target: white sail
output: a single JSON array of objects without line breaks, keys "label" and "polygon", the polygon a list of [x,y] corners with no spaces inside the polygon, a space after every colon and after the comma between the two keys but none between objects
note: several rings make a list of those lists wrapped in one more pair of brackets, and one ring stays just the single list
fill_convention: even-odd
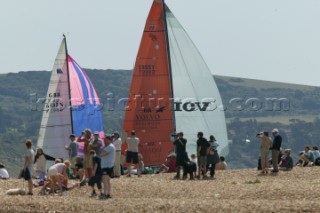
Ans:
[{"label": "white sail", "polygon": [[55,158],[62,158],[66,159],[68,157],[67,152],[64,147],[69,143],[68,137],[72,132],[70,111],[69,104],[69,92],[66,53],[66,48],[65,39],[63,39],[56,57],[52,71],[48,89],[46,99],[44,103],[43,114],[40,127],[38,140],[37,145],[39,148],[43,148],[45,154],[49,155]]},{"label": "white sail", "polygon": [[[176,130],[184,132],[185,137],[188,141],[187,148],[189,154],[196,152],[195,145],[196,147],[197,132],[201,130],[208,139],[210,135],[214,135],[220,145],[218,151],[223,155],[228,155],[228,144],[225,117],[222,107],[222,101],[217,86],[209,69],[198,50],[181,25],[171,12],[167,6],[166,9],[167,23],[170,51],[172,72],[173,90],[175,105],[175,110]],[[207,106],[205,105],[209,102],[211,103]]]}]

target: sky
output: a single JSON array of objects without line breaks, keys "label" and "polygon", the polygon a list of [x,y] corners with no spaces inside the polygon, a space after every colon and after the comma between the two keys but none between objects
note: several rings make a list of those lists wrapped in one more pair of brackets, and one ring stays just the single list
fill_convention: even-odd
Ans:
[{"label": "sky", "polygon": [[[173,13],[180,22],[198,48],[213,74],[309,85],[320,86],[320,0],[199,0],[195,1],[187,0],[166,0],[167,4]],[[61,41],[63,32],[67,37],[69,54],[84,68],[101,69],[132,69],[134,65],[146,19],[153,0],[58,0],[0,0],[0,73],[16,72],[34,70],[51,70]]]}]

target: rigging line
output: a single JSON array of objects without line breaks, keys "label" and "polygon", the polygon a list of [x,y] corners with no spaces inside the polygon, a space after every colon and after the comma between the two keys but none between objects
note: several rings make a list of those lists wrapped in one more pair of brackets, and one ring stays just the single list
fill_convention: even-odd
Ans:
[{"label": "rigging line", "polygon": [[[196,96],[198,95],[195,89],[195,86],[193,81],[191,77],[190,76],[189,70],[186,64],[184,57],[181,57],[186,69],[186,72],[189,78],[193,89]],[[203,111],[200,111],[200,112],[205,119],[206,122],[205,123],[207,128],[210,133],[210,129],[207,120],[206,116],[205,116]],[[178,21],[177,19],[177,21],[185,34],[187,35],[187,39],[195,46],[195,45],[192,41],[188,36],[188,35],[184,29]],[[174,35],[173,29],[172,31],[171,29],[171,34],[172,34],[176,43],[178,45],[178,41],[175,34]],[[183,56],[182,53],[181,48],[177,45],[178,47],[179,52],[181,56]],[[196,48],[196,50],[200,56],[202,59],[202,57],[199,51]],[[168,22],[171,28],[172,29],[172,25],[171,26],[170,18]],[[173,17],[175,18],[170,10],[169,10]],[[208,68],[206,64],[205,62],[206,67]],[[175,54],[174,54],[175,56],[177,55]]]}]

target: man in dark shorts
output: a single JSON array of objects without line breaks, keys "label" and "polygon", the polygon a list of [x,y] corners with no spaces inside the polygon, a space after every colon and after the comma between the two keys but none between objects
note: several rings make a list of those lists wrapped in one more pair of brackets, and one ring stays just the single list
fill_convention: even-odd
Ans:
[{"label": "man in dark shorts", "polygon": [[203,132],[198,132],[197,138],[198,136],[197,145],[198,163],[199,168],[198,173],[198,178],[200,178],[200,172],[202,171],[203,178],[206,178],[206,174],[207,156],[207,151],[210,146],[210,145],[207,140],[203,136]]},{"label": "man in dark shorts", "polygon": [[186,155],[186,147],[187,141],[184,137],[183,139],[183,132],[178,133],[177,137],[179,138],[174,141],[176,156],[176,171],[177,173],[175,177],[173,178],[177,179],[180,179],[180,172],[181,168],[183,168]]},{"label": "man in dark shorts", "polygon": [[138,148],[140,140],[137,138],[134,130],[132,130],[131,133],[131,137],[128,137],[125,143],[127,143],[128,147],[126,156],[126,160],[128,171],[128,177],[131,177],[131,164],[134,163],[137,169],[138,177],[142,176],[141,175],[141,168],[139,167],[139,163],[138,152],[139,152]]},{"label": "man in dark shorts", "polygon": [[92,176],[89,181],[88,184],[92,189],[91,197],[97,196],[96,192],[95,191],[94,185],[97,184],[97,187],[100,192],[100,196],[102,196],[103,192],[102,194],[101,178],[102,180],[101,162],[101,159],[97,156],[94,150],[91,150],[90,153],[91,156],[92,154],[92,164],[93,162],[92,169]]},{"label": "man in dark shorts", "polygon": [[110,180],[113,176],[113,170],[115,158],[115,147],[112,143],[112,139],[110,136],[106,136],[105,139],[105,146],[100,156],[101,156],[102,179],[104,187],[104,192],[100,197],[100,199],[106,199],[111,198],[111,185]]}]

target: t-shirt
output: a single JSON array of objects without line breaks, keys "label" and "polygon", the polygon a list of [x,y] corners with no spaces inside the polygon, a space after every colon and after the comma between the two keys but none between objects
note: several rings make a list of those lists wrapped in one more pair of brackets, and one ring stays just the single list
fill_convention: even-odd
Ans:
[{"label": "t-shirt", "polygon": [[224,162],[220,162],[219,165],[219,169],[222,170],[227,170],[227,163],[223,161]]},{"label": "t-shirt", "polygon": [[101,157],[101,168],[110,168],[114,167],[115,155],[115,146],[112,144],[110,144],[104,148],[104,152],[105,150],[108,154],[105,156]]},{"label": "t-shirt", "polygon": [[208,142],[213,149],[216,150],[218,149],[216,148],[220,145],[215,141],[208,141]]},{"label": "t-shirt", "polygon": [[206,156],[207,154],[207,149],[210,145],[206,139],[204,138],[200,138],[197,140],[197,144],[198,148],[201,147],[200,152],[200,156]]},{"label": "t-shirt", "polygon": [[90,148],[95,151],[97,156],[100,157],[101,151],[102,141],[99,139],[96,140],[92,139],[90,143],[92,145],[94,145],[99,144],[97,145],[99,146],[95,147]]},{"label": "t-shirt", "polygon": [[175,149],[176,153],[185,153],[186,151],[186,146],[187,140],[183,138],[179,138],[175,140],[174,143],[176,150]]},{"label": "t-shirt", "polygon": [[69,152],[69,158],[71,159],[77,156],[78,150],[79,145],[78,144],[76,141],[72,141],[69,146],[68,148],[70,149]]},{"label": "t-shirt", "polygon": [[176,158],[175,157],[171,157],[168,161],[168,166],[169,168],[167,172],[169,173],[172,172],[176,172]]},{"label": "t-shirt", "polygon": [[9,177],[8,171],[4,168],[0,168],[0,179],[8,179]]},{"label": "t-shirt", "polygon": [[305,154],[304,154],[307,159],[311,162],[315,161],[314,160],[314,157],[312,151],[307,151],[309,152],[305,152]]},{"label": "t-shirt", "polygon": [[[97,164],[96,175],[102,175],[101,166],[101,160],[98,156],[94,156],[93,159],[93,165]],[[94,168],[93,166],[92,168]]]},{"label": "t-shirt", "polygon": [[27,166],[28,170],[29,170],[30,174],[33,174],[34,168],[33,170],[34,164],[34,151],[31,149],[26,149],[24,156],[27,157],[31,157],[31,160]]},{"label": "t-shirt", "polygon": [[128,147],[127,151],[136,152],[138,152],[139,140],[139,138],[135,137],[128,137],[126,141],[127,141]]},{"label": "t-shirt", "polygon": [[320,153],[319,150],[314,150],[312,151],[314,160],[315,160],[320,157]]},{"label": "t-shirt", "polygon": [[46,159],[44,155],[45,154],[43,154],[39,156],[36,162],[36,170],[39,171],[46,172]]},{"label": "t-shirt", "polygon": [[49,170],[54,168],[55,169],[59,172],[57,173],[62,173],[65,165],[64,163],[59,163],[52,165],[49,169]]},{"label": "t-shirt", "polygon": [[113,142],[114,145],[117,151],[121,151],[121,148],[122,142],[121,138],[119,138],[114,141]]}]

